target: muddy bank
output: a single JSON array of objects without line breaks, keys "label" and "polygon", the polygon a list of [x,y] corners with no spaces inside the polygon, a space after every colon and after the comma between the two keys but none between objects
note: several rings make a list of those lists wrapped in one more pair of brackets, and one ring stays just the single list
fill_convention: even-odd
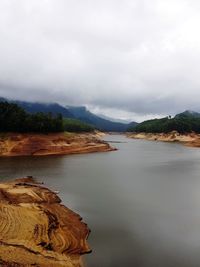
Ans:
[{"label": "muddy bank", "polygon": [[100,134],[93,133],[95,134],[88,133],[90,134],[61,133],[49,134],[23,134],[8,133],[0,135],[0,156],[37,156],[54,155],[77,154],[81,153],[102,152],[116,150],[107,143],[100,139]]},{"label": "muddy bank", "polygon": [[200,135],[195,133],[181,134],[175,131],[172,132],[168,133],[129,133],[128,132],[127,137],[137,139],[141,139],[153,141],[174,142],[179,142],[185,145],[193,147],[200,147]]},{"label": "muddy bank", "polygon": [[81,255],[87,253],[92,252],[88,245],[87,240],[90,231],[85,223],[82,222],[80,216],[61,204],[61,201],[57,194],[37,183],[31,178],[22,178],[9,182],[0,184],[0,266],[36,266],[53,267],[57,266],[74,267],[81,267]]}]

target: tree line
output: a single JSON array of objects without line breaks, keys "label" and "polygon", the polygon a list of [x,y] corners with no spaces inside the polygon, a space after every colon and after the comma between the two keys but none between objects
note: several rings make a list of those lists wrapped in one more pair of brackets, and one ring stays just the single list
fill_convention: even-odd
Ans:
[{"label": "tree line", "polygon": [[200,118],[183,116],[179,116],[181,117],[170,118],[172,117],[167,117],[160,119],[156,119],[145,121],[139,124],[135,127],[134,128],[130,128],[129,131],[139,132],[154,133],[168,133],[172,131],[176,131],[180,133],[188,133],[193,132],[200,133]]},{"label": "tree line", "polygon": [[61,132],[65,131],[76,132],[92,131],[95,129],[91,126],[76,120],[70,119],[63,119],[62,114],[53,115],[50,113],[45,113],[39,112],[34,114],[30,114],[16,104],[2,101],[0,104],[0,132],[19,132],[23,133],[28,132],[37,132],[41,133],[56,132]]},{"label": "tree line", "polygon": [[66,118],[63,119],[64,130],[70,132],[90,132],[95,130],[94,126],[91,125],[80,121],[81,120],[76,119]]}]

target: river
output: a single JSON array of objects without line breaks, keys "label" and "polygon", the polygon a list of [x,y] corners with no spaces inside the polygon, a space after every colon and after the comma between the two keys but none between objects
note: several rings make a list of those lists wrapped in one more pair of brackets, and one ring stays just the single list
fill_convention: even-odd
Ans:
[{"label": "river", "polygon": [[111,152],[64,156],[9,158],[0,159],[0,180],[31,175],[46,183],[51,188],[60,191],[60,196],[66,205],[81,215],[88,224],[92,231],[89,240],[91,246],[93,250],[92,254],[85,256],[86,266],[91,267],[195,267],[200,266],[200,148],[189,148],[178,144],[129,139],[120,135],[113,135],[104,137],[119,150]]}]

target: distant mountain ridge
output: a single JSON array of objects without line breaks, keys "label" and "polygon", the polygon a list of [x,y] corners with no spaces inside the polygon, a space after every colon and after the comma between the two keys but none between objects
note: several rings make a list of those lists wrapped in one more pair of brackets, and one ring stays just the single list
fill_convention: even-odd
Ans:
[{"label": "distant mountain ridge", "polygon": [[75,118],[71,112],[62,106],[56,103],[34,103],[22,101],[15,101],[13,102],[17,104],[20,106],[26,111],[29,113],[35,113],[39,112],[48,113],[50,112],[54,115],[61,113],[64,118]]},{"label": "distant mountain ridge", "polygon": [[63,117],[66,118],[75,118],[66,108],[62,106],[57,103],[45,103],[31,102],[16,100],[12,100],[0,97],[0,101],[5,101],[16,104],[23,108],[26,112],[33,114],[39,112],[48,113],[52,113],[53,115],[62,114]]},{"label": "distant mountain ridge", "polygon": [[126,132],[130,126],[134,127],[138,124],[136,122],[132,122],[128,124],[117,122],[102,118],[101,117],[96,115],[89,111],[86,107],[82,106],[67,106],[65,107],[57,103],[45,103],[31,102],[15,100],[9,100],[4,98],[0,98],[0,101],[6,101],[17,104],[18,105],[23,108],[26,112],[33,114],[39,112],[47,113],[51,113],[55,115],[59,113],[65,118],[68,118],[77,119],[85,123],[89,124],[102,131],[111,132]]},{"label": "distant mountain ridge", "polygon": [[102,118],[113,122],[122,123],[127,125],[127,124],[131,123],[131,121],[123,119],[118,119],[114,118],[101,114],[96,114],[97,116]]},{"label": "distant mountain ridge", "polygon": [[[70,112],[71,113],[78,119],[86,123],[93,125],[100,130],[114,132],[126,132],[127,130],[130,126],[130,124],[120,123],[121,122],[116,122],[102,118],[101,117],[94,114],[82,106],[80,107],[66,106]],[[133,122],[131,123],[132,127],[133,127],[138,124],[135,122]]]}]

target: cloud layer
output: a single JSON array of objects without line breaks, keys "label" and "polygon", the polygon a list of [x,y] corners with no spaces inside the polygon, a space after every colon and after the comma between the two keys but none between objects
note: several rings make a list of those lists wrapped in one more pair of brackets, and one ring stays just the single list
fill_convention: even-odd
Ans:
[{"label": "cloud layer", "polygon": [[131,117],[139,119],[156,114],[161,115],[173,114],[188,109],[200,110],[199,102],[200,98],[200,80],[199,76],[200,62],[200,38],[199,31],[200,19],[199,15],[200,5],[196,0],[106,0],[99,1],[95,0],[36,0],[32,1],[22,0],[0,0],[0,96],[35,101],[56,101],[63,104],[86,105],[103,113],[106,109],[110,116]]}]

